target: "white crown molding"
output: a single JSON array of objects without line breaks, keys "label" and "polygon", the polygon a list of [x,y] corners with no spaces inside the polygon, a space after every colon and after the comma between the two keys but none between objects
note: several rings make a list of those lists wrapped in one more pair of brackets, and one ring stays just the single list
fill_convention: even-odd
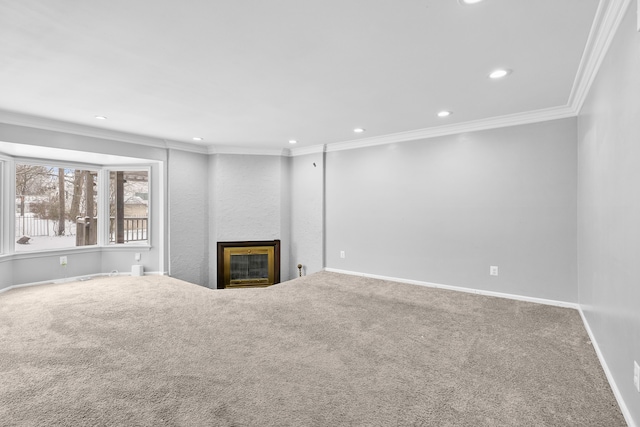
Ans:
[{"label": "white crown molding", "polygon": [[326,145],[322,144],[320,145],[315,145],[307,147],[294,148],[289,150],[290,151],[289,156],[294,157],[306,155],[311,154],[322,153],[326,151]]},{"label": "white crown molding", "polygon": [[191,152],[199,154],[209,154],[209,146],[205,145],[199,145],[177,141],[165,140],[165,147],[169,149],[184,151]]},{"label": "white crown molding", "polygon": [[420,129],[392,134],[306,147],[287,149],[256,148],[219,145],[204,145],[164,140],[145,136],[72,123],[0,110],[0,122],[13,125],[24,126],[91,137],[114,140],[153,147],[173,149],[205,154],[265,155],[294,157],[309,154],[361,148],[437,137],[547,121],[577,116],[581,109],[618,28],[632,0],[600,0],[596,13],[574,81],[567,105],[437,127]]},{"label": "white crown molding", "polygon": [[632,0],[601,0],[597,10],[569,98],[567,105],[462,123],[380,136],[327,144],[324,149],[328,152],[359,148],[408,141],[431,138],[468,132],[486,130],[504,127],[534,123],[578,116],[605,56]]},{"label": "white crown molding", "polygon": [[492,129],[547,121],[566,118],[575,116],[575,112],[570,107],[562,106],[521,113],[512,114],[503,116],[437,127],[421,129],[393,134],[335,143],[327,144],[326,149],[327,152],[338,151],[394,143],[438,137],[469,132],[473,132]]},{"label": "white crown molding", "polygon": [[244,147],[220,145],[210,145],[208,148],[208,154],[223,154],[246,155],[282,156],[289,156],[289,149],[269,148]]},{"label": "white crown molding", "polygon": [[62,121],[47,118],[0,110],[0,122],[7,124],[34,128],[51,131],[60,132],[96,138],[106,139],[160,148],[166,148],[164,140],[146,136],[111,130]]},{"label": "white crown molding", "polygon": [[578,115],[584,103],[601,65],[608,51],[612,41],[632,0],[601,0],[598,7],[593,23],[568,101],[568,105],[574,110],[576,116]]}]

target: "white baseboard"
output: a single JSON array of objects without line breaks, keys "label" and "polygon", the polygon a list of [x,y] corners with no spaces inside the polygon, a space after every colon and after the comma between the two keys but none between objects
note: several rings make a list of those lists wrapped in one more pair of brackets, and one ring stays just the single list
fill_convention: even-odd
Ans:
[{"label": "white baseboard", "polygon": [[148,271],[150,272],[145,271],[144,274],[144,275],[155,276],[169,276],[168,272],[154,271]]},{"label": "white baseboard", "polygon": [[325,271],[337,273],[364,277],[383,280],[410,284],[429,287],[489,296],[509,299],[536,303],[540,304],[570,308],[579,310],[579,304],[563,301],[545,299],[533,297],[490,291],[447,285],[408,279],[398,278],[371,274],[328,268],[324,268]]},{"label": "white baseboard", "polygon": [[35,282],[26,283],[17,285],[13,285],[2,289],[0,289],[0,293],[8,291],[14,289],[26,287],[43,285],[52,284],[58,284],[86,280],[96,277],[105,276],[110,275],[105,273],[99,273],[97,274],[93,274],[66,278]]},{"label": "white baseboard", "polygon": [[629,427],[638,427],[633,420],[630,412],[624,401],[616,383],[597,343],[580,305],[576,303],[544,299],[518,295],[453,286],[413,280],[371,274],[328,268],[323,270],[330,272],[364,277],[416,285],[450,290],[489,296],[511,299],[542,304],[575,309],[579,312],[586,330],[594,348],[601,365],[622,413]]},{"label": "white baseboard", "polygon": [[586,330],[589,336],[598,358],[615,397],[622,413],[629,427],[637,427],[617,385],[615,380],[611,372],[601,351],[584,313],[580,307],[579,312]]},{"label": "white baseboard", "polygon": [[[88,280],[92,278],[98,277],[131,276],[131,272],[119,272],[116,270],[108,273],[98,273],[66,278],[43,281],[14,285],[0,289],[0,293],[6,292],[10,290],[19,288],[51,284],[60,284]],[[155,271],[150,272],[144,272],[144,276],[168,276],[167,272]]]}]

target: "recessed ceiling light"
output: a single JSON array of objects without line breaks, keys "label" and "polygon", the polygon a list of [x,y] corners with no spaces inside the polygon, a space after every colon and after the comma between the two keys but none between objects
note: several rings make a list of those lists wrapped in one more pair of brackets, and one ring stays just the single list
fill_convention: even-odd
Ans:
[{"label": "recessed ceiling light", "polygon": [[291,144],[296,144],[297,142],[297,140],[289,140],[288,142]]},{"label": "recessed ceiling light", "polygon": [[105,120],[108,118],[104,116],[95,116],[96,119],[101,120]]},{"label": "recessed ceiling light", "polygon": [[355,128],[353,131],[356,133],[361,133],[365,132],[365,129],[363,128]]},{"label": "recessed ceiling light", "polygon": [[438,118],[439,117],[441,117],[441,118],[450,116],[452,113],[453,112],[449,111],[444,110],[437,113]]},{"label": "recessed ceiling light", "polygon": [[496,69],[489,74],[489,78],[494,79],[499,79],[511,74],[512,71],[508,69]]},{"label": "recessed ceiling light", "polygon": [[197,141],[201,141],[204,139],[201,137],[193,137],[192,140]]},{"label": "recessed ceiling light", "polygon": [[470,5],[478,3],[484,0],[459,0],[459,3],[462,5]]}]

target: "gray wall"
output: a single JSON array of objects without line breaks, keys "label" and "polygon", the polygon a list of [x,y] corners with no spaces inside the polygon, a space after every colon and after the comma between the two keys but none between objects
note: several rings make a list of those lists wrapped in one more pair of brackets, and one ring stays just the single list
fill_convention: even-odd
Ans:
[{"label": "gray wall", "polygon": [[640,34],[636,30],[635,3],[632,2],[608,52],[579,116],[578,125],[578,266],[579,300],[588,323],[617,385],[636,424],[640,425],[640,395],[633,388],[633,360],[640,362],[640,42]]},{"label": "gray wall", "polygon": [[297,265],[303,264],[303,274],[310,274],[323,270],[324,229],[323,225],[324,195],[324,153],[319,152],[291,158],[291,177],[290,181],[291,211],[290,225],[291,235],[290,262],[290,278],[297,277],[299,273]]},{"label": "gray wall", "polygon": [[[99,273],[105,271],[101,269],[101,250],[98,248],[82,251],[66,253],[68,264],[65,268],[59,264],[59,254],[54,256],[46,256],[42,254],[32,254],[34,257],[18,258],[13,260],[13,270],[14,284],[34,283],[51,280],[56,280]],[[133,263],[129,261],[129,266]]]},{"label": "gray wall", "polygon": [[117,140],[86,136],[69,133],[8,124],[0,122],[0,140],[15,143],[82,151],[162,161],[166,160],[166,149],[135,144]]},{"label": "gray wall", "polygon": [[209,194],[211,206],[210,215],[210,287],[216,287],[217,276],[216,255],[217,250],[216,243],[223,241],[271,240],[281,239],[281,281],[289,280],[289,234],[288,225],[289,212],[288,197],[283,190],[287,185],[289,159],[279,156],[217,154],[210,156],[210,183]]},{"label": "gray wall", "polygon": [[9,287],[13,285],[13,263],[11,259],[5,258],[0,258],[0,290]]},{"label": "gray wall", "polygon": [[168,158],[169,206],[169,228],[170,276],[205,286],[209,286],[209,204],[208,200],[209,160],[208,155],[175,150],[170,150]]},{"label": "gray wall", "polygon": [[[151,210],[156,220],[151,227],[151,248],[113,247],[79,250],[75,249],[55,251],[51,253],[44,252],[3,256],[0,265],[1,280],[0,288],[22,284],[53,280],[89,274],[106,273],[116,270],[130,273],[135,251],[141,253],[145,271],[159,272],[167,267],[167,257],[166,242],[162,240],[160,231],[164,228],[166,237],[166,184],[162,174],[166,160],[166,150],[120,141],[79,135],[68,133],[0,123],[0,140],[19,144],[50,147],[146,159],[151,167]],[[60,267],[58,258],[62,255],[68,256],[68,264],[66,268]]]},{"label": "gray wall", "polygon": [[[329,152],[326,158],[326,261],[329,268],[570,302],[577,301],[576,262],[576,120],[572,118],[541,123],[345,151]],[[489,276],[489,265],[499,266],[499,276]],[[340,251],[345,251],[346,259],[339,258]]]}]

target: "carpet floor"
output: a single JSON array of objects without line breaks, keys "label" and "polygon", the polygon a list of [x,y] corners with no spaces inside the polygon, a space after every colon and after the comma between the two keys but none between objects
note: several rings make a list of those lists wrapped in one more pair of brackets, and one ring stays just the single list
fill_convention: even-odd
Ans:
[{"label": "carpet floor", "polygon": [[323,272],[263,289],[212,290],[167,277],[106,277],[80,282],[19,288],[0,294],[0,425],[5,426],[494,426],[626,426],[577,310]]}]

